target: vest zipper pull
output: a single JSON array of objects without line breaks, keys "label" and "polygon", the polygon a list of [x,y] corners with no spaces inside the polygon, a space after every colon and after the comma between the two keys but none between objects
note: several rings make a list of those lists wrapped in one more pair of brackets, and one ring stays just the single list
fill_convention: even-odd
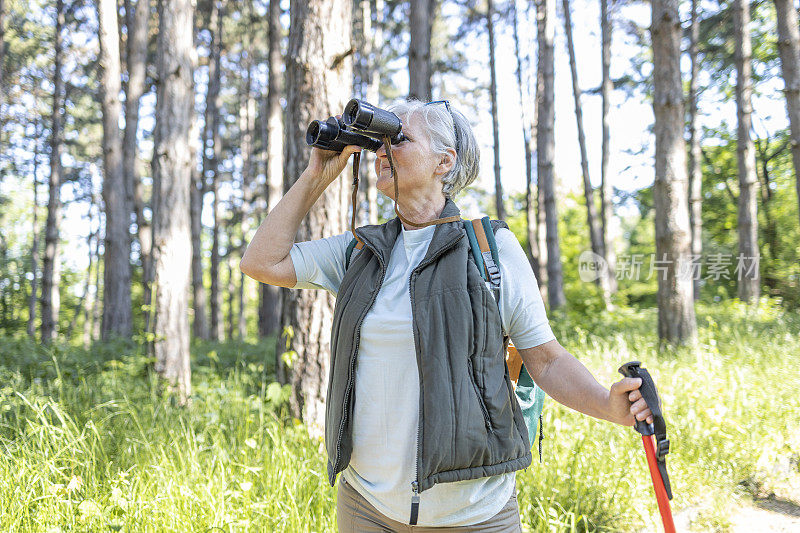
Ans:
[{"label": "vest zipper pull", "polygon": [[417,523],[420,499],[419,495],[417,482],[413,481],[411,484],[413,493],[411,501],[411,508],[410,525],[416,525]]}]

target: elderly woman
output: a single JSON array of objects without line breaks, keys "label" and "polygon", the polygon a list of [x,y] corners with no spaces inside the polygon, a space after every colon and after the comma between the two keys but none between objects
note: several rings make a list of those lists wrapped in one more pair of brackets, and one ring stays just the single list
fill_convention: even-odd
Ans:
[{"label": "elderly woman", "polygon": [[639,392],[640,379],[624,378],[605,390],[582,364],[558,343],[550,328],[534,274],[518,241],[503,223],[496,233],[502,281],[498,306],[474,263],[468,260],[469,244],[461,221],[441,222],[460,213],[451,197],[475,180],[479,170],[479,150],[468,120],[446,102],[423,103],[410,100],[389,108],[403,120],[404,141],[392,147],[398,195],[384,146],[376,154],[377,189],[396,201],[402,218],[354,230],[364,246],[346,257],[353,236],[350,232],[310,242],[293,242],[302,220],[326,188],[338,177],[358,147],[350,146],[339,153],[312,148],[309,166],[259,227],[241,261],[242,272],[259,281],[288,288],[326,289],[337,297],[332,332],[332,357],[326,409],[326,442],[329,482],[335,486],[337,473],[342,472],[336,499],[339,531],[521,531],[514,471],[530,466],[532,457],[526,428],[504,364],[503,331],[512,339],[534,381],[555,400],[583,413],[630,427],[636,420],[653,420]]}]

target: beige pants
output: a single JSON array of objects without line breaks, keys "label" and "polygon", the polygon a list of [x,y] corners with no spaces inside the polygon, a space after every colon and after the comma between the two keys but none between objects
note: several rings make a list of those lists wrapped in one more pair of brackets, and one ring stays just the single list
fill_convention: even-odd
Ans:
[{"label": "beige pants", "polygon": [[433,527],[413,526],[390,519],[381,513],[348,483],[344,479],[340,474],[337,493],[337,524],[339,533],[407,533],[416,532],[423,533],[443,531],[466,532],[521,533],[521,524],[515,489],[506,505],[492,518],[474,525],[451,527]]}]

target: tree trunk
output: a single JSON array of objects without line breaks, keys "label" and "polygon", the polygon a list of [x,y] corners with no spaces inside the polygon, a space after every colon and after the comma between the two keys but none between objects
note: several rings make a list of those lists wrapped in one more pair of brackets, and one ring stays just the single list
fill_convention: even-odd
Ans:
[{"label": "tree trunk", "polygon": [[488,0],[487,5],[487,14],[486,16],[489,45],[490,89],[491,112],[493,129],[494,174],[495,182],[495,206],[498,219],[505,219],[506,216],[503,201],[503,191],[500,172],[499,148],[499,131],[497,97],[497,87],[495,57],[494,28],[493,19],[494,9],[492,0]]},{"label": "tree trunk", "polygon": [[[220,115],[221,99],[219,94],[221,82],[221,68],[220,61],[223,44],[222,30],[224,13],[218,0],[211,0],[211,14],[209,28],[215,28],[212,32],[211,53],[209,60],[209,78],[205,114],[206,128],[209,132],[203,147],[203,180],[210,180],[210,189],[213,195],[212,208],[213,215],[212,244],[210,263],[210,335],[213,340],[222,339],[223,327],[221,316],[221,298],[219,272],[220,261],[219,240],[219,226],[221,222],[219,195],[219,161],[221,154]],[[210,158],[206,140],[211,140],[212,146]]]},{"label": "tree trunk", "polygon": [[613,216],[613,186],[608,171],[610,146],[609,117],[611,93],[614,88],[610,76],[612,28],[612,21],[608,6],[608,0],[601,0],[601,56],[602,70],[601,93],[602,138],[601,153],[601,186],[600,190],[601,200],[601,242],[604,258],[608,267],[607,274],[609,292],[613,293],[617,292],[616,265],[616,255],[613,238],[611,234],[611,220]]},{"label": "tree trunk", "polygon": [[[126,51],[126,61],[128,80],[126,84],[125,113],[125,127],[122,144],[123,156],[123,169],[127,200],[127,212],[133,211],[136,222],[136,235],[139,245],[139,252],[142,270],[142,280],[145,306],[149,306],[151,302],[152,260],[151,253],[152,239],[150,222],[145,218],[144,211],[143,186],[137,167],[137,137],[140,101],[145,89],[148,27],[150,11],[150,0],[138,0],[134,11],[130,6],[130,2],[126,3],[127,30]],[[149,331],[149,324],[145,323],[145,331]]]},{"label": "tree trunk", "polygon": [[154,217],[155,309],[155,369],[182,401],[187,402],[191,390],[190,381],[188,298],[191,251],[189,209],[189,194],[192,174],[191,143],[193,104],[193,71],[196,59],[193,43],[193,17],[194,5],[191,0],[159,0],[159,25],[157,55],[158,86],[154,151]]},{"label": "tree trunk", "polygon": [[533,208],[532,171],[532,129],[529,120],[527,101],[525,97],[526,91],[523,82],[523,65],[520,47],[516,2],[512,2],[511,6],[512,12],[512,24],[516,63],[516,74],[520,108],[522,115],[522,131],[526,172],[526,215],[525,219],[527,236],[525,250],[534,272],[538,272],[539,252],[535,229],[536,225],[535,216],[535,210]]},{"label": "tree trunk", "polygon": [[[84,328],[84,346],[88,348],[92,341],[99,339],[101,334],[101,330],[100,302],[102,294],[101,287],[101,276],[103,269],[102,261],[100,261],[100,244],[103,237],[103,228],[102,224],[98,224],[97,234],[95,240],[95,249],[94,254],[96,267],[95,270],[95,291],[91,309],[91,320],[88,335],[86,333],[86,328]],[[89,311],[87,308],[87,315]]]},{"label": "tree trunk", "polygon": [[554,130],[555,107],[554,102],[554,32],[555,0],[542,0],[543,8],[540,20],[543,29],[540,33],[538,67],[542,72],[542,90],[538,97],[537,152],[537,172],[540,191],[543,196],[545,215],[547,252],[548,292],[549,302],[551,311],[564,306],[566,302],[563,287],[563,276],[559,245],[554,166],[555,149]]},{"label": "tree trunk", "polygon": [[132,332],[130,253],[131,249],[129,228],[130,212],[122,166],[122,140],[119,124],[121,109],[120,99],[121,79],[116,0],[97,0],[97,10],[99,30],[103,127],[104,178],[103,187],[106,233],[104,252],[104,289],[102,335],[103,341],[115,336],[129,338]]},{"label": "tree trunk", "polygon": [[[234,340],[234,323],[237,322],[236,315],[235,298],[237,293],[234,274],[234,259],[232,256],[233,251],[231,245],[229,236],[229,241],[225,264],[227,267],[227,286],[226,290],[227,300],[227,310],[225,324],[225,328],[226,340]],[[231,228],[228,224],[228,234],[230,235]]]},{"label": "tree trunk", "polygon": [[431,78],[432,74],[431,55],[431,34],[435,8],[435,0],[412,0],[409,9],[410,38],[409,55],[409,78],[410,82],[409,93],[409,98],[414,98],[426,102],[431,101]]},{"label": "tree trunk", "polygon": [[[691,254],[699,269],[702,253],[702,185],[701,154],[700,137],[697,130],[698,100],[698,79],[699,73],[698,48],[699,35],[698,0],[692,0],[689,53],[691,66],[691,73],[688,98],[689,112],[689,133],[690,139],[689,162],[689,198],[691,233]],[[700,278],[698,274],[693,281],[694,299],[698,300],[700,296]]]},{"label": "tree trunk", "polygon": [[656,259],[665,269],[658,274],[658,331],[660,340],[674,344],[686,343],[696,336],[696,327],[691,276],[684,275],[689,261],[690,248],[685,145],[683,134],[685,123],[680,65],[680,49],[681,29],[678,11],[678,0],[653,0],[651,29],[653,54],[655,137],[655,173],[654,196],[655,209]]},{"label": "tree trunk", "polygon": [[45,233],[45,250],[42,275],[41,336],[42,343],[48,344],[57,336],[60,302],[60,286],[59,232],[61,212],[60,190],[62,181],[61,146],[64,81],[62,77],[62,60],[63,50],[62,31],[65,21],[63,0],[56,0],[56,26],[54,34],[54,59],[53,92],[49,189],[48,200],[48,210]]},{"label": "tree trunk", "polygon": [[[544,75],[537,56],[536,81],[534,115],[532,126],[536,128],[536,156],[537,160],[536,195],[536,236],[540,255],[538,264],[539,270],[536,274],[541,294],[544,301],[549,302],[547,264],[548,252],[546,234],[546,222],[544,198],[539,172],[539,144],[544,140],[539,138],[539,103],[544,93]],[[545,11],[544,0],[535,1],[537,28],[537,43],[541,43],[545,40],[545,26],[544,21]],[[537,55],[541,52],[541,48],[537,45]]]},{"label": "tree trunk", "polygon": [[2,109],[4,92],[4,81],[3,77],[4,69],[3,70],[6,43],[5,45],[4,27],[5,9],[4,0],[0,0],[0,109]]},{"label": "tree trunk", "polygon": [[[190,191],[190,219],[192,250],[191,269],[192,303],[192,329],[195,339],[209,340],[208,314],[206,309],[207,299],[204,283],[202,234],[203,230],[202,217],[206,189],[202,169],[198,170],[196,165],[198,147],[201,151],[201,158],[204,158],[205,143],[209,126],[206,124],[201,135],[196,135],[199,131],[199,117],[195,116],[193,120],[192,147],[191,153],[192,169]],[[197,46],[198,29],[196,20],[193,28],[195,45]]]},{"label": "tree trunk", "polygon": [[[191,276],[193,311],[193,334],[197,339],[209,340],[209,331],[206,306],[206,292],[204,286],[203,266],[202,233],[203,185],[201,173],[195,169],[193,164],[190,191],[190,211],[192,251],[191,268]],[[196,150],[192,149],[192,162],[196,160]]]},{"label": "tree trunk", "polygon": [[[269,75],[267,93],[264,102],[266,120],[262,120],[262,134],[265,146],[265,164],[267,213],[273,209],[281,197],[283,181],[283,130],[282,111],[280,103],[282,58],[281,49],[281,26],[280,21],[281,9],[279,0],[269,0],[268,17],[268,69]],[[280,287],[261,283],[260,288],[259,321],[259,336],[266,337],[273,334],[278,330],[280,318]]]},{"label": "tree trunk", "polygon": [[[308,123],[315,118],[327,116],[342,109],[351,92],[352,69],[350,33],[351,11],[349,3],[342,0],[309,0],[304,2],[292,1],[289,52],[287,56],[287,113],[285,175],[289,182],[296,180],[307,163],[309,154],[303,135]],[[280,353],[287,347],[296,354],[291,366],[292,395],[290,401],[293,415],[306,422],[313,437],[324,434],[325,396],[329,358],[333,300],[326,291],[289,291],[283,301],[282,310],[283,337],[278,344]],[[346,228],[339,222],[347,209],[343,199],[342,188],[347,186],[346,180],[337,180],[326,191],[305,219],[298,232],[298,240],[317,239],[327,235],[340,233]],[[317,91],[322,85],[329,89],[323,93]]]},{"label": "tree trunk", "polygon": [[758,182],[755,170],[755,150],[750,134],[752,123],[752,105],[751,101],[752,89],[752,49],[750,33],[750,16],[749,3],[745,0],[735,0],[733,7],[736,50],[735,57],[737,69],[736,97],[738,125],[737,134],[737,154],[739,185],[738,234],[739,238],[738,279],[738,296],[741,301],[750,303],[759,298],[760,292],[757,204],[757,192]]},{"label": "tree trunk", "polygon": [[[356,66],[354,77],[359,80],[358,97],[377,105],[380,99],[379,91],[380,53],[380,47],[378,43],[382,41],[382,17],[383,2],[378,0],[373,10],[373,0],[357,0],[354,4],[353,30]],[[361,153],[361,163],[359,171],[359,190],[364,200],[359,199],[360,219],[362,224],[377,224],[377,190],[374,186],[374,170],[375,154],[366,150]],[[365,208],[361,209],[362,204]]]},{"label": "tree trunk", "polygon": [[[800,204],[800,32],[798,22],[798,15],[792,0],[774,0],[776,8],[778,36],[778,49],[781,61],[781,66],[784,83],[784,90],[792,140],[791,145],[793,163],[795,171],[795,179],[799,206]],[[797,213],[800,215],[800,208]]]},{"label": "tree trunk", "polygon": [[27,325],[27,334],[29,338],[35,341],[36,337],[35,329],[36,315],[36,302],[38,287],[39,253],[38,201],[38,181],[39,139],[41,132],[39,120],[37,119],[34,127],[35,133],[34,139],[33,168],[32,176],[33,178],[33,202],[32,225],[31,264],[31,289],[29,297],[28,307],[29,313]]},{"label": "tree trunk", "polygon": [[[368,102],[378,103],[380,99],[380,77],[381,67],[379,58],[381,57],[381,48],[384,42],[383,33],[383,26],[384,0],[364,0],[365,10],[371,11],[372,17],[365,15],[365,36],[369,44],[370,56],[368,79],[369,79],[366,97]],[[377,201],[378,193],[375,183],[376,178],[373,168],[375,157],[371,152],[366,151],[364,183],[364,192],[368,208],[367,217],[367,224],[378,224],[378,208]]]},{"label": "tree trunk", "polygon": [[[583,125],[582,107],[580,98],[581,94],[579,83],[572,32],[571,11],[569,0],[561,0],[564,12],[564,22],[571,73],[574,104],[581,161],[581,168],[587,212],[587,221],[592,251],[597,257],[603,257],[603,246],[601,232],[595,205],[594,192],[590,178],[585,136]],[[604,269],[594,281],[601,289],[606,306],[610,306],[610,289],[608,285],[608,273]]]}]

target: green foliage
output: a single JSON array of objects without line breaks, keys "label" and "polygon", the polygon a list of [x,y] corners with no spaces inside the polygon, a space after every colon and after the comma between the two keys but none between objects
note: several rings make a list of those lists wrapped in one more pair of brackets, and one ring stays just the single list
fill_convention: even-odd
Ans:
[{"label": "green foliage", "polygon": [[[191,405],[183,409],[159,394],[158,382],[150,370],[152,362],[132,344],[121,342],[97,344],[89,351],[59,344],[48,349],[25,340],[2,338],[0,342],[0,499],[3,503],[0,530],[43,531],[52,528],[85,530],[232,531],[335,531],[335,490],[327,484],[324,447],[289,415],[289,387],[274,383],[275,338],[259,343],[202,343],[192,347],[193,389]],[[756,308],[730,301],[717,306],[699,306],[699,345],[670,353],[658,353],[654,310],[621,309],[584,318],[566,313],[551,321],[559,340],[606,385],[619,378],[614,369],[631,358],[643,361],[659,384],[673,448],[668,461],[675,494],[673,509],[699,508],[696,530],[724,529],[729,514],[754,492],[790,497],[800,455],[800,408],[796,368],[800,361],[800,317],[765,299]],[[638,435],[633,430],[590,419],[550,402],[545,412],[544,460],[516,474],[522,522],[532,531],[628,531],[657,524],[658,516]]]}]

